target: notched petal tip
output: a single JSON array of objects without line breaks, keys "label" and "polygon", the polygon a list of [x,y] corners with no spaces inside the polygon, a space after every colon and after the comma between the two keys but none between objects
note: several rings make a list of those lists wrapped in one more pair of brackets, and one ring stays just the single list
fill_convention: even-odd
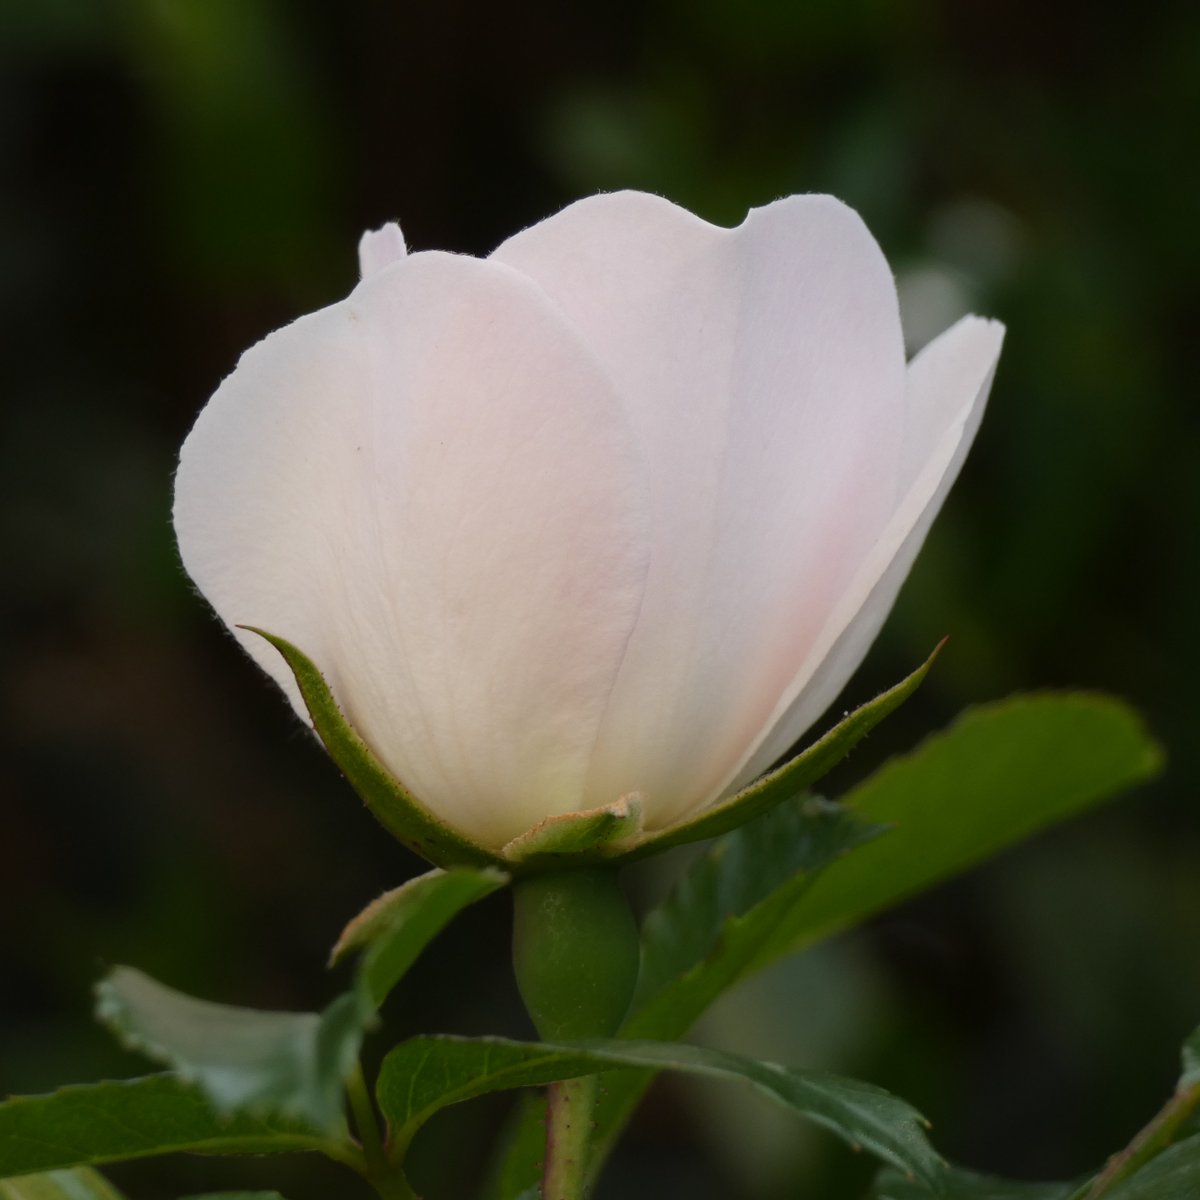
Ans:
[{"label": "notched petal tip", "polygon": [[367,279],[406,256],[407,249],[403,235],[398,224],[389,221],[379,229],[365,232],[360,239],[358,250],[361,279]]}]

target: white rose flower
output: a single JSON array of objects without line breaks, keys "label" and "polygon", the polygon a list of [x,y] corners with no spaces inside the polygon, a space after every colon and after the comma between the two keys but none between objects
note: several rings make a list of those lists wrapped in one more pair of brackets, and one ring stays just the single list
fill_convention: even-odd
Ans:
[{"label": "white rose flower", "polygon": [[[645,831],[662,831],[698,814],[758,776],[821,716],[870,647],[962,462],[980,421],[1004,332],[995,321],[963,318],[906,365],[893,277],[878,246],[854,211],[826,196],[794,196],[753,211],[737,229],[718,228],[655,196],[619,192],[583,200],[505,242],[486,260],[438,252],[408,253],[395,225],[363,237],[361,282],[347,298],[275,332],[247,352],[204,409],[181,450],[174,517],[185,568],[228,626],[257,626],[294,644],[319,667],[348,723],[425,811],[492,853],[546,818],[636,799]],[[305,715],[301,694],[283,657],[258,635],[234,627],[235,636]]]}]

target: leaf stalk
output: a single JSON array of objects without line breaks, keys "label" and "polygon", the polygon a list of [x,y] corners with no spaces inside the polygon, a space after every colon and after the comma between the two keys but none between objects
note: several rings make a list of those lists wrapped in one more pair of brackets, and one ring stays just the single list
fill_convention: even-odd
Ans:
[{"label": "leaf stalk", "polygon": [[360,1063],[356,1063],[346,1081],[346,1089],[356,1131],[362,1146],[366,1167],[366,1177],[383,1200],[419,1200],[398,1165],[391,1162],[385,1149],[375,1108],[372,1104]]}]

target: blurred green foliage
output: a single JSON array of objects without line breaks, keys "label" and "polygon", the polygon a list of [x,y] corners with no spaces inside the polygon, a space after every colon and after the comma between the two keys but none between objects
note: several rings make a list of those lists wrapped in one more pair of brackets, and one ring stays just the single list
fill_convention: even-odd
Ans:
[{"label": "blurred green foliage", "polygon": [[[398,216],[412,245],[481,252],[584,192],[630,185],[659,191],[719,222],[788,191],[833,191],[860,209],[896,266],[914,346],[968,308],[1004,318],[1010,337],[980,440],[879,645],[845,700],[857,703],[915,666],[944,632],[954,639],[919,698],[858,754],[844,780],[973,702],[1048,683],[1114,689],[1139,704],[1173,755],[1169,774],[1149,794],[1044,839],[729,997],[701,1033],[723,1047],[862,1074],[906,1096],[934,1118],[940,1148],[980,1170],[1064,1178],[1095,1164],[1154,1110],[1175,1073],[1175,1047],[1200,1013],[1200,821],[1193,798],[1200,773],[1198,426],[1192,360],[1199,317],[1200,7],[1175,0],[1105,11],[1077,0],[960,5],[948,0],[662,0],[494,5],[258,0],[14,0],[0,8],[0,307],[6,351],[0,430],[0,651],[3,673],[0,1091],[25,1091],[132,1068],[88,1022],[88,986],[106,962],[131,961],[177,987],[229,1002],[305,1008],[333,993],[320,966],[346,915],[417,868],[366,816],[272,692],[220,633],[178,568],[167,516],[174,452],[197,410],[246,345],[299,313],[343,295],[355,278],[354,244],[361,229]],[[608,1195],[773,1198],[856,1196],[864,1168],[823,1141],[798,1140],[735,1094],[696,1095],[664,1082],[607,1182]],[[527,1034],[502,948],[509,915],[500,900],[469,914],[419,967],[388,1013],[393,1030]],[[181,1162],[128,1168],[119,1179],[137,1198],[255,1183],[301,1200],[333,1193],[317,1168]],[[491,1099],[438,1119],[424,1135],[417,1175],[432,1197],[465,1195],[481,1165],[472,1143],[505,1108]]]}]

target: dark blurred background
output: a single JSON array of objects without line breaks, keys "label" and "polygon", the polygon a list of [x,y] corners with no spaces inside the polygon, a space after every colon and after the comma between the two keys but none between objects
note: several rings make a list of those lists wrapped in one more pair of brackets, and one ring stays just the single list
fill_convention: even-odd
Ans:
[{"label": "dark blurred background", "polygon": [[[341,924],[371,897],[419,868],[373,824],[272,690],[222,633],[179,570],[168,519],[174,454],[197,411],[245,346],[297,315],[342,297],[356,280],[355,242],[362,229],[398,217],[412,246],[480,253],[583,193],[626,186],[655,190],[722,224],[783,193],[830,190],[860,209],[896,267],[913,347],[968,309],[1002,317],[1010,331],[989,414],[974,452],[879,644],[846,696],[857,703],[908,671],[945,632],[954,640],[919,697],[870,742],[856,769],[909,745],[968,705],[1022,689],[1079,685],[1129,696],[1170,749],[1170,771],[1155,787],[1025,847],[730,996],[695,1035],[718,1045],[860,1074],[908,1096],[933,1119],[940,1149],[970,1166],[1027,1177],[1072,1175],[1099,1161],[1151,1114],[1174,1079],[1177,1043],[1200,1018],[1200,754],[1196,339],[1200,320],[1200,7],[1189,1],[1122,6],[938,0],[666,0],[495,5],[243,0],[13,0],[0,6],[0,300],[5,364],[0,419],[3,834],[0,838],[0,1093],[141,1070],[89,1022],[89,985],[109,963],[132,962],[171,984],[215,999],[273,1007],[318,1006],[339,984],[321,966]],[[844,1198],[860,1195],[868,1166],[739,1091],[668,1083],[654,1091],[600,1197]],[[390,1030],[527,1033],[503,955],[507,910],[502,896],[466,915],[420,965],[388,1009]],[[143,1200],[245,1182],[281,1187],[293,1200],[350,1194],[352,1185],[310,1163],[172,1161],[113,1173]],[[455,1110],[427,1131],[414,1175],[433,1200],[469,1195],[503,1099]]]}]

